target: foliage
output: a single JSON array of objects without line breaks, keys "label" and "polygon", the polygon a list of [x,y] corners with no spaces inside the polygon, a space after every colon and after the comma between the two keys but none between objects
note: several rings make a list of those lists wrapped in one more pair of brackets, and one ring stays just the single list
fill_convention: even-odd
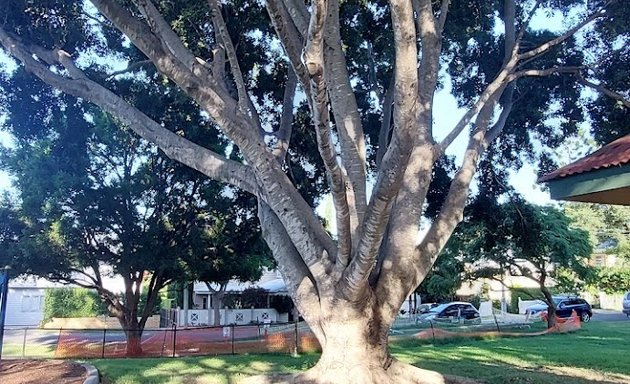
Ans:
[{"label": "foliage", "polygon": [[572,219],[572,226],[579,228],[588,232],[591,243],[594,248],[605,247],[604,252],[617,255],[618,257],[630,259],[630,228],[630,207],[614,205],[569,202],[564,204],[563,208],[566,215]]},{"label": "foliage", "polygon": [[108,311],[94,290],[90,290],[83,288],[54,288],[46,290],[44,301],[43,316],[42,325],[54,318],[91,317],[107,315]]},{"label": "foliage", "polygon": [[601,290],[609,294],[614,293],[624,293],[630,291],[630,268],[626,267],[616,267],[611,268],[599,268],[597,274],[596,286]]},{"label": "foliage", "polygon": [[[513,276],[521,276],[537,283],[540,289],[547,289],[552,279],[556,289],[567,291],[575,291],[580,285],[592,278],[593,270],[586,265],[592,249],[588,240],[588,235],[585,231],[570,228],[570,219],[555,208],[534,206],[519,199],[514,199],[503,204],[487,207],[485,201],[479,200],[471,205],[469,221],[460,228],[467,238],[467,261],[473,264],[472,278],[479,277],[500,278],[507,270]],[[544,297],[545,302],[550,298]]]},{"label": "foliage", "polygon": [[244,291],[240,294],[241,308],[250,308],[252,307],[257,308],[266,308],[267,304],[268,292],[261,288],[254,287],[250,287],[243,290]]},{"label": "foliage", "polygon": [[290,313],[295,306],[292,299],[288,296],[284,295],[274,295],[270,297],[270,307],[274,309],[280,313]]},{"label": "foliage", "polygon": [[454,299],[456,291],[460,288],[464,277],[464,267],[461,237],[455,234],[451,238],[437,259],[430,271],[415,292],[421,295],[422,302],[441,302],[450,301]]},{"label": "foliage", "polygon": [[19,217],[19,213],[12,203],[9,202],[7,198],[0,202],[0,268],[11,265],[11,261],[19,252],[18,241],[23,235],[24,225]]}]

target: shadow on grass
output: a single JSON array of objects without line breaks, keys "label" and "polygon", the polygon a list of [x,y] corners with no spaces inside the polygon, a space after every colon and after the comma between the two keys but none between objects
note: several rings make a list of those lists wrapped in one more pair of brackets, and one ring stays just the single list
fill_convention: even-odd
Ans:
[{"label": "shadow on grass", "polygon": [[[399,340],[391,344],[392,354],[404,362],[448,375],[462,376],[484,381],[490,384],[557,384],[576,383],[617,384],[630,382],[630,361],[627,357],[627,341],[630,337],[630,329],[625,324],[611,325],[589,324],[575,333],[522,338],[489,338],[441,340],[435,345],[428,345],[415,339]],[[306,354],[296,358],[285,355],[267,354],[166,359],[117,359],[92,361],[106,378],[105,383],[127,384],[144,383],[168,384],[189,383],[217,383],[234,384],[244,377],[265,374],[283,374],[303,371],[313,366],[319,358],[319,354]]]}]

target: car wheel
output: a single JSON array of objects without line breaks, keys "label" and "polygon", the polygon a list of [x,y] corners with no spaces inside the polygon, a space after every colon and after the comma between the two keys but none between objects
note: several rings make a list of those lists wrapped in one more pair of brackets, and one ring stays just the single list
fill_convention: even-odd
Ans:
[{"label": "car wheel", "polygon": [[581,321],[584,322],[589,322],[591,318],[591,317],[588,312],[583,312],[580,317]]}]

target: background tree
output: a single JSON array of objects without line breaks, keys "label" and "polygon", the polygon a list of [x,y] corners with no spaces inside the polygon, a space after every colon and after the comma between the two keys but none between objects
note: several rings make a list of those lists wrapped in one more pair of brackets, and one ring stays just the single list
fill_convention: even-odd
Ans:
[{"label": "background tree", "polygon": [[[626,89],[605,89],[604,78],[612,74],[600,70],[590,51],[598,49],[598,55],[615,54],[628,41],[628,8],[618,1],[477,1],[392,0],[388,2],[318,0],[309,4],[288,0],[271,0],[263,3],[239,0],[223,4],[213,0],[169,2],[92,0],[92,8],[82,3],[19,1],[5,5],[0,43],[34,75],[65,93],[96,104],[175,159],[215,179],[255,195],[262,231],[298,308],[324,348],[319,364],[299,376],[298,381],[383,383],[430,381],[434,376],[393,359],[387,351],[388,331],[405,297],[419,285],[462,217],[473,176],[482,160],[499,168],[520,166],[524,160],[541,160],[542,172],[553,166],[547,151],[575,131],[587,112],[579,97],[584,86],[593,88],[628,107]],[[217,151],[191,136],[186,123],[158,122],[116,88],[116,74],[144,79],[146,87],[167,82],[199,106],[199,115],[208,116],[236,152]],[[436,163],[461,133],[469,138],[426,235],[418,242],[418,230]],[[434,94],[448,82],[461,107],[467,111],[452,127],[435,127]],[[315,195],[328,189],[333,197],[337,233],[334,239],[311,209]],[[530,19],[539,12],[559,12],[572,21],[564,32],[530,29]],[[124,74],[90,59],[95,56],[128,62]],[[586,27],[601,41],[615,42],[601,47],[573,37]],[[367,177],[375,184],[368,200]],[[143,76],[156,68],[159,75]],[[296,85],[303,97],[296,101]]]},{"label": "background tree", "polygon": [[[10,262],[16,272],[33,274],[53,280],[95,289],[111,313],[119,319],[127,337],[127,353],[132,356],[141,353],[140,341],[146,322],[159,303],[159,290],[186,272],[185,262],[194,262],[198,254],[191,251],[191,244],[199,234],[194,231],[195,217],[205,213],[212,214],[213,203],[227,205],[216,184],[160,155],[152,145],[116,126],[116,122],[97,110],[85,122],[83,106],[68,106],[52,115],[48,128],[40,127],[38,132],[28,131],[29,126],[17,118],[12,119],[12,131],[17,139],[17,146],[3,156],[3,164],[16,176],[22,202],[20,215],[27,227],[20,250]],[[103,277],[120,274],[124,282],[124,292],[118,295],[103,284]]]},{"label": "background tree", "polygon": [[11,265],[11,261],[19,251],[18,250],[19,239],[23,236],[25,227],[19,216],[19,213],[13,202],[12,202],[6,197],[0,201],[0,268]]},{"label": "background tree", "polygon": [[209,291],[213,293],[212,298],[212,303],[208,303],[208,309],[212,308],[213,312],[214,326],[220,325],[220,311],[222,307],[227,285],[230,280],[235,280],[243,282],[258,280],[261,276],[264,268],[273,267],[273,260],[266,245],[260,236],[260,231],[258,223],[244,216],[251,215],[251,210],[243,209],[252,205],[246,197],[241,197],[242,204],[235,204],[221,212],[225,216],[214,216],[207,214],[197,215],[193,229],[191,258],[185,261],[190,275],[194,279],[205,283]]},{"label": "background tree", "polygon": [[465,248],[458,233],[454,233],[449,240],[444,249],[439,255],[430,271],[415,292],[421,295],[422,302],[444,302],[454,300],[456,292],[461,286],[464,279],[464,256],[462,252]]},{"label": "background tree", "polygon": [[614,257],[615,265],[609,265],[597,266],[597,278],[593,280],[592,287],[607,293],[626,293],[630,288],[630,242],[630,208],[622,206],[581,203],[568,203],[563,206],[565,214],[573,220],[575,226],[588,232],[592,246],[598,250]]},{"label": "background tree", "polygon": [[[473,264],[471,278],[491,278],[504,284],[505,271],[509,271],[511,276],[527,278],[535,282],[538,286],[542,295],[541,299],[548,305],[548,327],[554,327],[556,308],[552,296],[551,286],[566,292],[575,292],[577,288],[591,277],[592,272],[588,265],[588,258],[592,251],[586,231],[571,228],[569,219],[560,211],[552,207],[541,207],[529,204],[519,199],[494,206],[485,206],[482,211],[489,212],[480,218],[473,214],[464,225],[467,239],[466,253],[468,256],[466,261]],[[470,210],[480,209],[474,203]]]}]

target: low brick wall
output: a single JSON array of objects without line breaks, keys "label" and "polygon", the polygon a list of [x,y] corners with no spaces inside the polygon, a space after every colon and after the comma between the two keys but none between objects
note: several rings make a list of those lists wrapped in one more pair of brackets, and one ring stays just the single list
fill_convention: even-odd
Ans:
[{"label": "low brick wall", "polygon": [[[80,318],[54,318],[42,327],[46,329],[121,329],[121,326],[117,318],[113,317],[84,317]],[[147,321],[145,328],[150,329],[155,328],[159,328],[160,322],[160,315],[155,315],[150,317]]]}]

